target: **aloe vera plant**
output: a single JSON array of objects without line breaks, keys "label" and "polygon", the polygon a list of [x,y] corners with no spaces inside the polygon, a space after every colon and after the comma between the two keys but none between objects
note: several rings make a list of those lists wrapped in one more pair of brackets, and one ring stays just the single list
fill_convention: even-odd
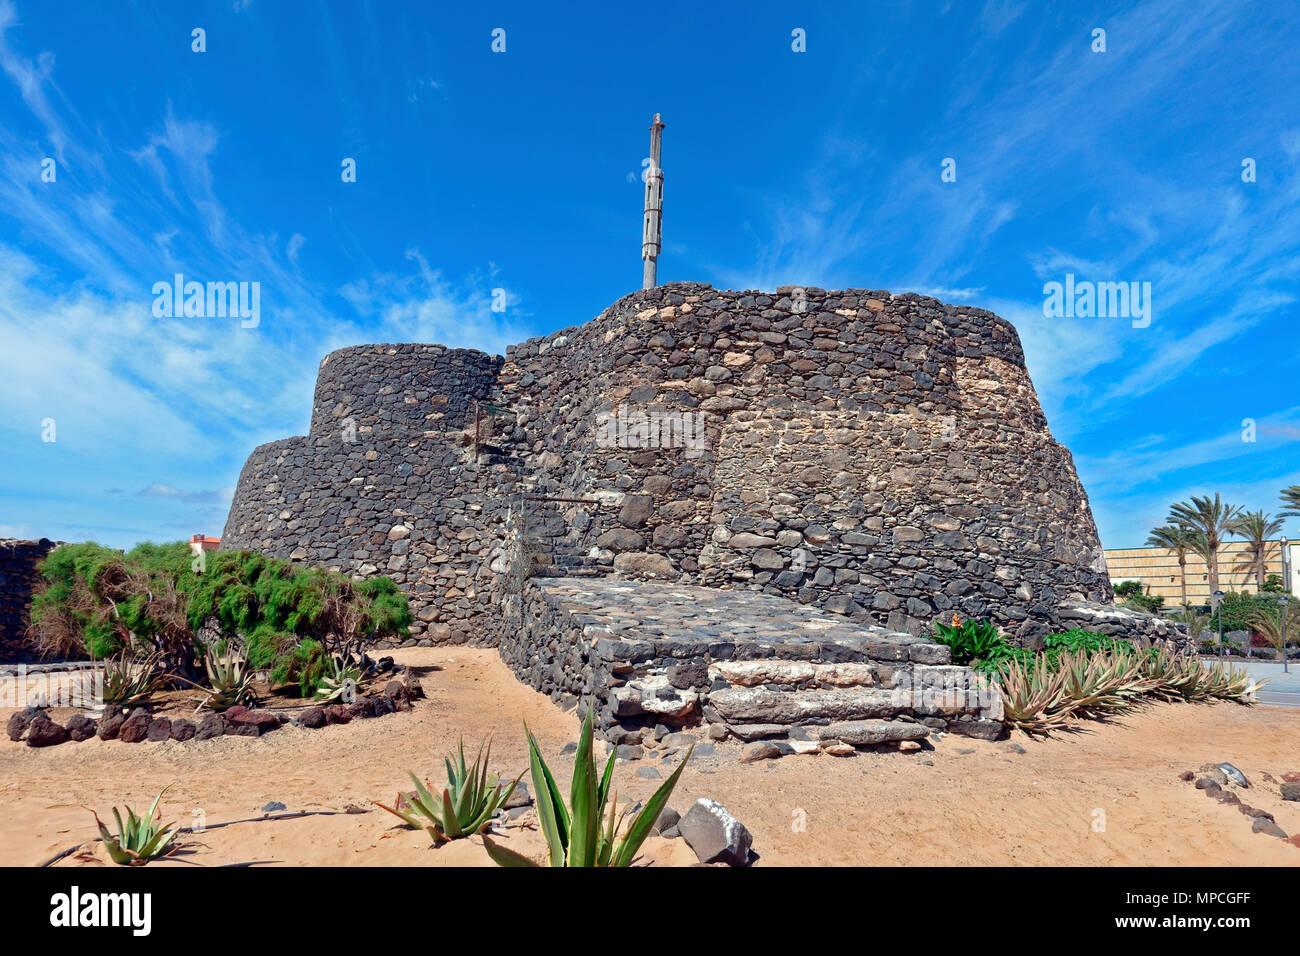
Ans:
[{"label": "aloe vera plant", "polygon": [[94,811],[95,820],[108,853],[113,862],[121,865],[138,866],[146,864],[151,860],[167,856],[178,848],[175,840],[180,831],[172,824],[162,825],[159,821],[158,809],[165,787],[156,797],[147,814],[140,818],[129,806],[125,822],[116,806],[112,810],[117,828],[116,834],[110,832]]},{"label": "aloe vera plant", "polygon": [[333,701],[343,697],[351,687],[353,691],[360,686],[362,679],[362,665],[349,655],[344,657],[332,656],[327,659],[326,666],[328,672],[321,680],[315,694],[316,700],[323,703]]},{"label": "aloe vera plant", "polygon": [[467,767],[462,739],[459,745],[455,764],[450,758],[444,758],[449,785],[435,795],[413,773],[409,774],[417,787],[414,794],[399,794],[392,808],[376,801],[375,805],[391,813],[413,828],[427,830],[436,846],[454,839],[468,837],[482,830],[511,795],[522,777],[522,773],[504,789],[497,776],[487,774],[491,748],[488,742],[486,755],[482,745],[473,764]]},{"label": "aloe vera plant", "polygon": [[1062,691],[1065,699],[1073,704],[1072,710],[1083,716],[1096,716],[1131,708],[1141,696],[1149,691],[1155,684],[1143,676],[1141,659],[1136,655],[1122,651],[1106,650],[1091,652],[1081,650],[1060,652],[1056,664],[1063,675]]},{"label": "aloe vera plant", "polygon": [[142,657],[138,656],[129,649],[124,649],[119,654],[103,659],[103,702],[129,707],[143,703],[151,697],[160,683],[161,653],[154,651]]},{"label": "aloe vera plant", "polygon": [[205,665],[211,692],[203,701],[201,705],[211,709],[221,711],[252,698],[252,677],[245,658],[229,649],[218,657],[210,652],[205,656]]},{"label": "aloe vera plant", "polygon": [[1011,661],[999,672],[999,689],[1003,699],[1005,722],[1029,733],[1045,733],[1066,724],[1075,704],[1067,698],[1064,688],[1066,679],[1065,671],[1056,669],[1044,655],[1031,662]]},{"label": "aloe vera plant", "polygon": [[[624,830],[626,811],[618,813],[617,794],[611,790],[616,751],[611,752],[603,773],[598,778],[593,742],[593,706],[589,706],[577,746],[569,804],[565,803],[553,776],[543,758],[537,741],[525,725],[530,754],[530,766],[540,827],[548,845],[548,862],[551,867],[625,867],[631,865],[671,795],[693,751],[693,746],[671,776],[662,784]],[[537,865],[533,860],[493,842],[486,834],[483,839],[490,857],[501,866],[528,867]]]}]

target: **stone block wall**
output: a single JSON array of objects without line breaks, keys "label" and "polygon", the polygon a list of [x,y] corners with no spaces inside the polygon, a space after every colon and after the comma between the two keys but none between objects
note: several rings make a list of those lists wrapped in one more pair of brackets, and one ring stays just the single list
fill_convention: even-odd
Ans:
[{"label": "stone block wall", "polygon": [[[540,520],[546,524],[544,565],[639,580],[758,590],[896,631],[925,632],[937,618],[988,616],[1028,645],[1093,609],[1114,607],[1097,531],[1069,452],[1052,439],[1029,378],[1016,329],[985,310],[877,290],[718,291],[703,283],[677,283],[627,295],[585,324],[511,346],[504,358],[428,345],[363,346],[332,353],[321,364],[309,435],[260,446],[243,468],[222,547],[248,547],[357,574],[391,574],[409,592],[420,619],[416,640],[492,640],[504,604],[522,600],[517,566],[539,564],[519,526]],[[489,447],[475,458],[467,437],[476,400],[510,409],[488,422]]]},{"label": "stone block wall", "polygon": [[11,539],[0,539],[0,663],[34,663],[40,658],[28,643],[26,633],[30,620],[31,594],[40,579],[36,566],[58,543],[43,538],[38,541]]},{"label": "stone block wall", "polygon": [[[923,631],[939,616],[990,616],[1028,642],[1055,627],[1054,609],[1068,602],[1109,603],[1113,597],[1093,519],[1069,452],[1053,440],[1031,384],[1015,328],[988,311],[879,290],[722,292],[701,284],[677,284],[627,296],[589,323],[510,348],[500,379],[506,402],[520,411],[531,474],[555,494],[598,500],[599,506],[574,507],[574,550],[607,554],[620,576],[761,589],[898,630]],[[623,408],[673,417],[702,415],[708,448],[653,447],[633,433],[629,448],[601,446],[600,418]]]},{"label": "stone block wall", "polygon": [[493,548],[503,539],[511,484],[501,464],[476,462],[464,429],[473,422],[473,402],[491,398],[501,359],[480,352],[427,345],[380,345],[344,349],[327,355],[321,364],[309,434],[266,444],[255,449],[244,466],[223,535],[222,548],[247,548],[360,576],[380,574],[392,577],[410,596],[417,618],[411,635],[417,641],[460,642],[483,639],[491,602],[484,585]]}]

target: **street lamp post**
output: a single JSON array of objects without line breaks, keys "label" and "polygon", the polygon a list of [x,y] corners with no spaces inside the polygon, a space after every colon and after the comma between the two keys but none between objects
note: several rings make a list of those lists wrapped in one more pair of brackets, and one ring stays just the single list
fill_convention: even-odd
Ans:
[{"label": "street lamp post", "polygon": [[1215,590],[1211,595],[1213,604],[1217,615],[1217,626],[1219,651],[1220,657],[1225,656],[1225,651],[1223,639],[1221,603],[1225,595],[1221,590]]},{"label": "street lamp post", "polygon": [[1287,648],[1286,650],[1287,640],[1286,631],[1290,597],[1285,591],[1278,599],[1279,604],[1281,608],[1281,653],[1284,673],[1289,673],[1288,667]]}]

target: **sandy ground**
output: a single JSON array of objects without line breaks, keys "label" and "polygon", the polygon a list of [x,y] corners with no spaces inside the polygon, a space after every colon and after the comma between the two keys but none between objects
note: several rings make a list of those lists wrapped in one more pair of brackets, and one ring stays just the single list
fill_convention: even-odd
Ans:
[{"label": "sandy ground", "polygon": [[[1300,771],[1300,710],[1288,708],[1160,704],[1116,722],[1081,724],[1084,730],[1045,741],[1023,737],[992,743],[947,736],[920,753],[861,754],[853,757],[793,756],[751,764],[740,763],[738,744],[719,745],[717,754],[693,759],[670,803],[683,812],[700,796],[719,800],[752,830],[759,865],[1006,865],[1300,865],[1300,847],[1251,831],[1251,819],[1206,797],[1178,775],[1208,762],[1231,761],[1256,784],[1239,794],[1244,802],[1271,811],[1287,833],[1300,834],[1300,803],[1286,803],[1262,775]],[[96,836],[88,806],[107,818],[114,804],[146,809],[156,791],[171,785],[162,805],[166,818],[184,825],[254,819],[200,833],[183,859],[198,866],[258,862],[300,865],[489,865],[476,839],[433,850],[425,834],[404,829],[395,818],[369,805],[409,788],[406,769],[441,783],[441,759],[463,734],[469,744],[494,734],[493,768],[513,777],[527,766],[522,721],[532,728],[566,790],[571,765],[559,750],[578,735],[578,719],[518,683],[492,650],[459,647],[405,651],[398,660],[422,669],[428,699],[406,713],[317,730],[284,727],[262,739],[227,737],[201,742],[124,744],[94,740],[38,750],[0,738],[0,865],[34,865]],[[621,763],[616,779],[621,795],[644,800],[658,783],[634,775],[636,766],[659,765],[666,776],[678,758]],[[682,840],[650,840],[645,856],[652,865],[691,864],[696,858]],[[544,846],[535,830],[514,826],[503,841],[540,859]],[[260,819],[263,804],[280,801],[290,811],[335,811],[291,819]],[[71,856],[58,865],[97,865]]]}]

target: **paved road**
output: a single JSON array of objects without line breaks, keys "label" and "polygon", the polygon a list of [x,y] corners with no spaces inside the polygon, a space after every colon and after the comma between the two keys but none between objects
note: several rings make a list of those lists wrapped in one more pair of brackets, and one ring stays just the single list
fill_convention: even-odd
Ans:
[{"label": "paved road", "polygon": [[1283,674],[1281,662],[1248,661],[1232,660],[1232,666],[1244,669],[1257,679],[1267,679],[1268,683],[1259,692],[1259,703],[1280,706],[1300,707],[1300,661],[1293,660],[1288,662],[1289,673]]}]

